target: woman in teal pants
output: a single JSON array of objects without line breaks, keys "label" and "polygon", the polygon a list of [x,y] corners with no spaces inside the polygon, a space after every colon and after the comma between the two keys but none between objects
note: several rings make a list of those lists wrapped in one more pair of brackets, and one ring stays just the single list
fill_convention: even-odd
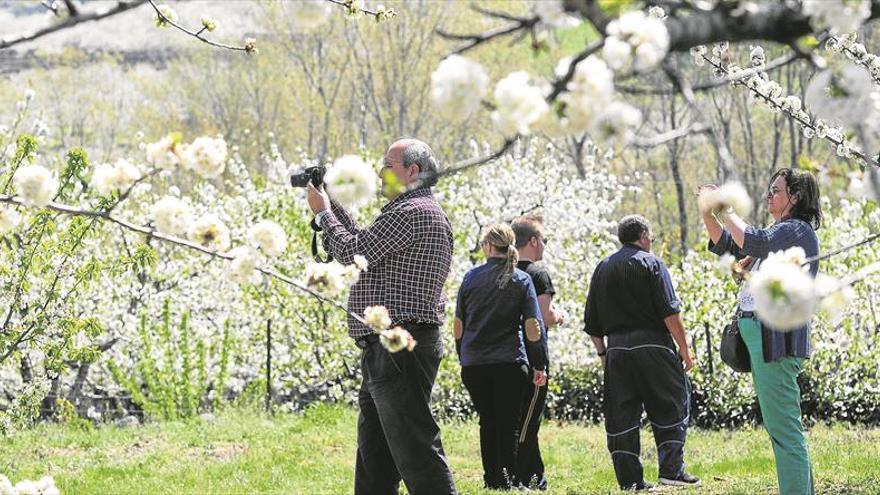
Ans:
[{"label": "woman in teal pants", "polygon": [[[771,438],[780,493],[784,495],[813,495],[814,484],[805,435],[801,419],[800,394],[797,377],[810,351],[809,325],[786,332],[777,331],[760,321],[754,314],[754,299],[746,280],[742,286],[738,297],[739,329],[750,355],[753,379],[765,427]],[[822,219],[817,182],[811,174],[802,170],[781,169],[772,176],[766,195],[767,209],[776,222],[766,229],[759,229],[748,225],[730,208],[722,212],[703,212],[703,220],[710,238],[709,251],[719,255],[730,253],[751,270],[756,269],[769,253],[796,247],[803,248],[808,258],[819,254],[818,239],[814,230],[820,227]],[[818,269],[818,262],[810,265],[810,273],[815,276]],[[713,185],[701,186],[700,193],[717,187]]]}]

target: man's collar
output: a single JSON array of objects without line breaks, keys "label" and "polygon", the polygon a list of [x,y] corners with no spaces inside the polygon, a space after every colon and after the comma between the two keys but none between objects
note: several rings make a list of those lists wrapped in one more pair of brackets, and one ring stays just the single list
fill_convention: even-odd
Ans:
[{"label": "man's collar", "polygon": [[406,191],[402,193],[382,207],[383,212],[391,206],[408,199],[419,197],[433,197],[433,195],[430,187],[418,187],[418,188],[411,190]]}]

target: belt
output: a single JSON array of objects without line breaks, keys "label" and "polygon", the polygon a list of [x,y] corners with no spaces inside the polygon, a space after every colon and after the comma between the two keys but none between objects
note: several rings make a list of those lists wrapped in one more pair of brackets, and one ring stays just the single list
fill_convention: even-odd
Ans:
[{"label": "belt", "polygon": [[356,339],[355,343],[357,347],[361,349],[365,349],[371,345],[375,344],[375,343],[379,342],[379,336],[375,334],[370,334]]},{"label": "belt", "polygon": [[737,317],[740,318],[748,318],[757,319],[754,311],[744,311],[738,310],[737,313]]}]

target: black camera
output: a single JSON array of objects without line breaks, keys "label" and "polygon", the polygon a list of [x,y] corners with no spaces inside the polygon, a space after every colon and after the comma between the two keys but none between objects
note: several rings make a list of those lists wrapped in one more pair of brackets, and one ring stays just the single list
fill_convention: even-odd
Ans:
[{"label": "black camera", "polygon": [[319,165],[315,166],[307,167],[301,170],[293,172],[290,176],[290,181],[292,187],[306,188],[310,181],[315,187],[319,187],[323,184],[323,180],[326,170],[324,166]]}]

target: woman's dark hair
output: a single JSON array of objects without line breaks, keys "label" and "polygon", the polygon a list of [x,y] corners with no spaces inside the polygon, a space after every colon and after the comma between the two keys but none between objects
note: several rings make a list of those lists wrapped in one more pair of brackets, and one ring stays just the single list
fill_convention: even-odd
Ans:
[{"label": "woman's dark hair", "polygon": [[786,168],[782,168],[774,173],[769,182],[771,187],[777,177],[781,177],[785,180],[787,192],[792,200],[792,205],[790,216],[804,221],[812,225],[814,229],[820,229],[823,217],[820,204],[820,195],[818,183],[814,176],[808,171]]}]

